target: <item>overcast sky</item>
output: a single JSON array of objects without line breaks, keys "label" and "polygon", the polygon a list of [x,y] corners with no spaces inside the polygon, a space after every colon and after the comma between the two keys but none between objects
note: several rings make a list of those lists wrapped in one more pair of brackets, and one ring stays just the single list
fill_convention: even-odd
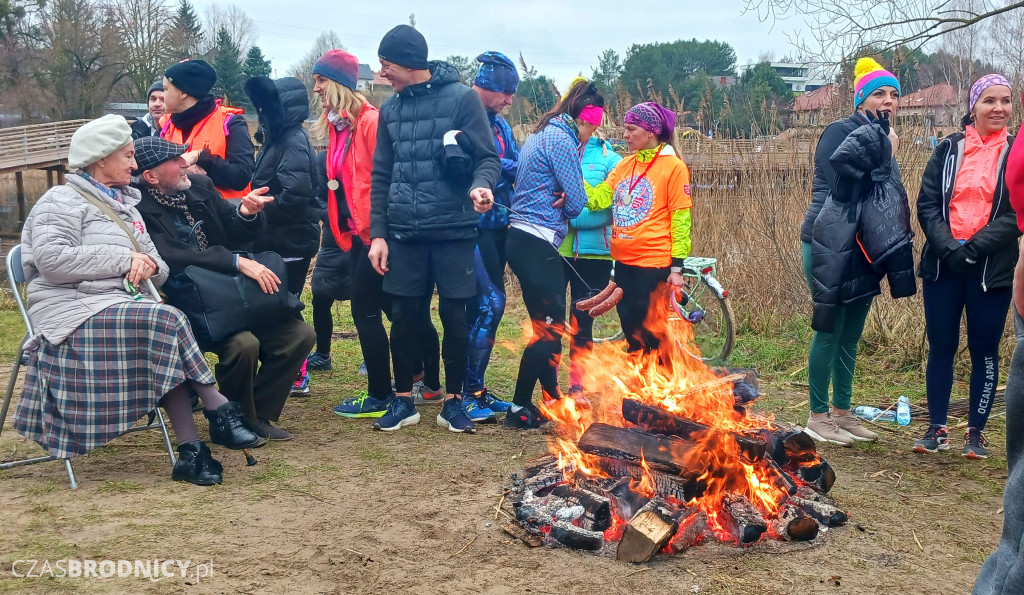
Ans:
[{"label": "overcast sky", "polygon": [[[359,60],[379,70],[376,52],[381,36],[395,25],[408,22],[408,15],[415,12],[417,27],[427,39],[431,59],[443,59],[456,53],[472,58],[486,50],[502,51],[516,61],[519,51],[538,72],[553,77],[561,89],[578,73],[590,74],[600,53],[611,47],[623,57],[631,44],[694,38],[719,40],[732,44],[740,65],[757,59],[762,52],[773,52],[778,59],[793,52],[786,34],[794,31],[797,24],[791,21],[775,24],[760,22],[755,14],[743,14],[743,0],[645,0],[638,2],[627,0],[520,0],[501,2],[486,0],[448,0],[427,2],[406,0],[370,0],[362,2],[330,2],[306,0],[247,0],[238,2],[255,21],[259,31],[258,45],[271,60],[277,76],[284,76],[287,69],[306,53],[319,33],[332,29]],[[192,0],[199,15],[211,4],[230,5],[231,0]]]}]

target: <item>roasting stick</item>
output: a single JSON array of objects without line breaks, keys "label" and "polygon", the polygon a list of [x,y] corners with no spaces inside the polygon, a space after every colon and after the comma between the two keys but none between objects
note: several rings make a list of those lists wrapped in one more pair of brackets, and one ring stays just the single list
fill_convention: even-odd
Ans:
[{"label": "roasting stick", "polygon": [[[144,282],[147,290],[150,292],[152,299],[158,303],[162,303],[163,299],[157,290],[151,279],[147,278]],[[245,457],[247,466],[253,466],[257,464],[257,459],[250,453],[249,449],[242,449],[241,451]]]}]

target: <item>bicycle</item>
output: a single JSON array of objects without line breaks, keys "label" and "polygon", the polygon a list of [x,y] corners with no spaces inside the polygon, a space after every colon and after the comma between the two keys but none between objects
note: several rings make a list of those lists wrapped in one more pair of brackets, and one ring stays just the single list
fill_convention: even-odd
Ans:
[{"label": "bicycle", "polygon": [[[673,299],[673,307],[678,317],[671,320],[694,325],[694,341],[700,352],[700,360],[711,363],[723,363],[729,358],[735,345],[735,323],[728,292],[716,278],[717,259],[706,257],[689,257],[684,260],[683,274],[686,279],[685,291],[688,297],[685,304],[678,303]],[[594,342],[615,342],[624,338],[617,316],[606,316],[595,320]]]}]

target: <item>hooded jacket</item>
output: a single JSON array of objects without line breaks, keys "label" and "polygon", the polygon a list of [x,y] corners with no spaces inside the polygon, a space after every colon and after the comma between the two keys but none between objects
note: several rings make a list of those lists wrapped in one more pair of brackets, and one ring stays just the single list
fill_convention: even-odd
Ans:
[{"label": "hooded jacket", "polygon": [[[381,106],[371,180],[370,237],[405,241],[445,241],[475,238],[480,217],[474,210],[468,191],[475,187],[494,188],[501,173],[501,164],[495,151],[493,137],[482,102],[474,91],[458,82],[458,72],[447,62],[430,62],[431,79],[423,83],[411,85],[386,100]],[[470,180],[449,174],[442,163],[444,134],[454,130],[462,131],[472,143],[475,166]]]},{"label": "hooded jacket", "polygon": [[887,276],[893,298],[907,297],[917,292],[913,270],[913,248],[907,196],[903,187],[898,166],[893,158],[886,130],[875,121],[858,127],[845,138],[829,159],[836,174],[835,186],[853,190],[853,194],[830,191],[815,220],[812,236],[812,297],[814,305],[812,329],[832,333],[839,306],[879,295],[881,277]]},{"label": "hooded jacket", "polygon": [[[489,123],[493,132],[495,148],[500,159],[501,167],[501,174],[497,183],[493,190],[496,205],[511,206],[511,199],[514,189],[514,184],[518,168],[519,150],[511,128],[507,122],[499,114],[487,112]],[[508,225],[508,210],[497,207],[480,216],[480,229],[506,229]]]},{"label": "hooded jacket", "polygon": [[[586,206],[581,213],[570,221],[569,231],[558,252],[567,257],[580,256],[610,259],[611,226],[612,222],[612,208],[591,212]],[[622,158],[605,140],[592,135],[586,143],[582,160],[583,178],[589,186],[596,186],[605,180]]]},{"label": "hooded jacket", "polygon": [[814,174],[812,182],[812,199],[809,205],[800,230],[801,242],[811,243],[814,223],[826,199],[830,192],[843,192],[844,188],[838,188],[836,184],[836,172],[830,161],[835,151],[851,132],[868,121],[859,113],[855,113],[850,116],[836,121],[828,125],[823,131],[816,147],[814,159]]},{"label": "hooded jacket", "polygon": [[993,204],[988,223],[963,245],[952,236],[949,220],[949,210],[958,172],[963,164],[965,145],[965,133],[958,132],[943,139],[937,146],[925,169],[918,199],[918,218],[926,237],[918,272],[921,278],[934,282],[950,265],[946,261],[962,250],[973,260],[982,268],[982,290],[1012,286],[1014,270],[1018,256],[1017,239],[1020,235],[1006,182],[1006,163],[1014,141],[1014,136],[1008,136],[1006,146],[999,158],[998,181],[993,198]]},{"label": "hooded jacket", "polygon": [[315,194],[317,171],[314,150],[302,125],[309,115],[309,99],[304,83],[292,76],[273,81],[265,77],[253,77],[246,82],[245,89],[257,111],[260,125],[255,137],[263,144],[256,158],[256,169],[252,179],[252,188],[267,187],[275,200],[264,207],[268,227],[255,246],[256,251],[273,251],[285,258],[293,257],[310,258],[318,252],[320,238],[319,209]]}]

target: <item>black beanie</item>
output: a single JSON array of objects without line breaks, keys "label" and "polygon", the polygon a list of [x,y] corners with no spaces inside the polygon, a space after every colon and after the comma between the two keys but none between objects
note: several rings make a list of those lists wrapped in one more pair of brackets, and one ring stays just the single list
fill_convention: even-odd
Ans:
[{"label": "black beanie", "polygon": [[186,60],[173,65],[165,71],[165,76],[175,87],[194,98],[201,99],[209,95],[212,88],[217,80],[217,74],[214,68],[205,61],[200,59]]},{"label": "black beanie", "polygon": [[429,68],[429,63],[427,59],[428,49],[426,40],[415,28],[403,24],[395,27],[385,34],[379,46],[378,56],[387,61],[403,67],[415,70],[425,70]]}]

